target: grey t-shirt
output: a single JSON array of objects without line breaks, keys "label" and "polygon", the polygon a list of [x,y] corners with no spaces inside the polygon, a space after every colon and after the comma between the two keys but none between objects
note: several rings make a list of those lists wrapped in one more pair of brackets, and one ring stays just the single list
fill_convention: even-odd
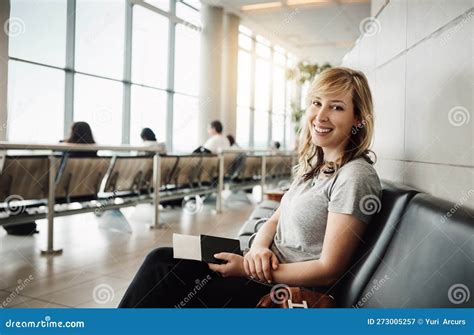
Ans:
[{"label": "grey t-shirt", "polygon": [[271,248],[282,263],[288,263],[319,259],[321,254],[328,216],[328,212],[350,214],[365,223],[369,223],[371,218],[381,207],[381,185],[377,174],[372,165],[362,158],[357,158],[343,165],[335,175],[329,178],[325,177],[317,178],[305,182],[299,181],[294,181],[290,188],[283,197],[280,206],[280,216],[275,236]]}]

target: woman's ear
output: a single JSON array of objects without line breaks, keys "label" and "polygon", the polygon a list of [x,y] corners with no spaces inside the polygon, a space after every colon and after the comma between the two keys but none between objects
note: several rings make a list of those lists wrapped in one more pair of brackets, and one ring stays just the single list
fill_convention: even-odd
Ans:
[{"label": "woman's ear", "polygon": [[357,128],[361,128],[364,124],[364,121],[360,119],[355,119],[353,125],[353,126]]}]

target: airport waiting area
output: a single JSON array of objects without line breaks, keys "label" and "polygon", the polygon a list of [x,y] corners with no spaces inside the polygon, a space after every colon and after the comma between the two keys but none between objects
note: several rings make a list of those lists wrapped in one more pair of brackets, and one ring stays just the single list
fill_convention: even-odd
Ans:
[{"label": "airport waiting area", "polygon": [[243,1],[217,0],[0,0],[0,304],[0,308],[16,309],[47,308],[339,308],[474,308],[474,124],[472,86],[474,81],[473,48],[474,7],[472,1],[324,0]]}]

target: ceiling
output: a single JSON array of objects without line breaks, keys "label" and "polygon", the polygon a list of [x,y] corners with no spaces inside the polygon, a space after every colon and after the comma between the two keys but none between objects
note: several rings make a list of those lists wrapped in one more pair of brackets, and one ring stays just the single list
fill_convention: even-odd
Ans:
[{"label": "ceiling", "polygon": [[[361,21],[370,15],[370,0],[319,0],[325,3],[315,3],[288,5],[292,0],[281,1],[275,0],[264,1],[260,0],[204,0],[204,2],[214,5],[222,6],[226,11],[234,13],[241,18],[241,23],[256,32],[262,35],[271,41],[284,47],[300,59],[321,63],[328,62],[334,65],[340,64],[344,55],[351,49],[360,34],[359,27]],[[267,4],[271,2],[279,7],[253,10],[243,10],[242,6],[258,4]]]}]

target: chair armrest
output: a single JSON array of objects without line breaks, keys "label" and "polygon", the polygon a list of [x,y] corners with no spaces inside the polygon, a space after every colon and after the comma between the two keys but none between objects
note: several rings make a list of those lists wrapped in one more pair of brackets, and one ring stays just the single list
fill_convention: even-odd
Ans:
[{"label": "chair armrest", "polygon": [[255,223],[254,228],[254,234],[256,234],[260,228],[264,223],[268,221],[269,218],[262,218],[258,219]]}]

